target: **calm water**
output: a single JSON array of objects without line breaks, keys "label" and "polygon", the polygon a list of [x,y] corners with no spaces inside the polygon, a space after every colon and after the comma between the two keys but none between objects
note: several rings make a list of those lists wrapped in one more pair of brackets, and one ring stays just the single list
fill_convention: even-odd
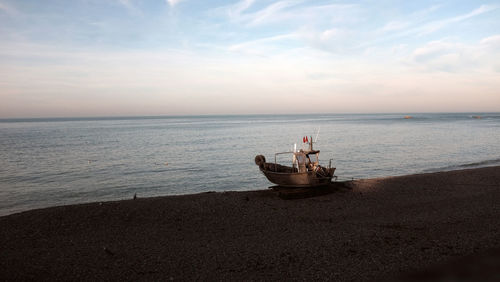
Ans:
[{"label": "calm water", "polygon": [[[480,114],[459,114],[414,114],[412,119],[404,119],[402,114],[347,115],[220,116],[117,118],[0,120],[0,215],[40,207],[96,201],[130,199],[136,192],[139,197],[193,193],[211,191],[265,189],[270,185],[254,163],[255,154],[262,154],[272,161],[275,152],[292,150],[294,142],[301,146],[302,135],[315,135],[320,130],[319,139],[316,148],[321,150],[320,160],[326,165],[331,157],[337,169],[336,175],[342,178],[364,178],[456,169],[500,164],[500,113]],[[481,115],[481,119],[472,118],[473,115]]]}]

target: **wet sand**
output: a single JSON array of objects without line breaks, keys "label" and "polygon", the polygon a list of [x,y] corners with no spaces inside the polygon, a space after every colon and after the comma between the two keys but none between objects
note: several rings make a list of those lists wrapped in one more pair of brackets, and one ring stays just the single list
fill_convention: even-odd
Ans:
[{"label": "wet sand", "polygon": [[0,217],[0,280],[278,280],[300,279],[307,280],[367,281],[393,279],[445,279],[496,280],[500,278],[500,178],[500,166],[476,169],[354,181],[349,187],[335,187],[330,193],[301,199],[283,199],[270,189],[258,191],[213,193],[152,198],[141,198],[119,201],[66,206],[36,210]]}]

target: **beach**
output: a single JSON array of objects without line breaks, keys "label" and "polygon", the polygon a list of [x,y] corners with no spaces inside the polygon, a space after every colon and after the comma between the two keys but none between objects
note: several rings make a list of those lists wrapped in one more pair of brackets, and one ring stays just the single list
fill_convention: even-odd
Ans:
[{"label": "beach", "polygon": [[108,202],[99,202],[34,210],[0,217],[0,280],[291,280],[368,281],[394,279],[442,279],[451,277],[467,279],[496,280],[500,275],[500,250],[500,166],[393,177],[356,180],[344,186],[334,186],[329,193],[296,199],[285,199],[270,189],[241,192],[212,192],[188,195],[145,198],[138,194],[136,199]]}]

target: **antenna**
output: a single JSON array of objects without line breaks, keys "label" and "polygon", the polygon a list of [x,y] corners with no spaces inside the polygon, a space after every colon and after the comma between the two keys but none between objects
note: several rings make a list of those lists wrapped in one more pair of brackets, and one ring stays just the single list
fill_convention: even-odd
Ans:
[{"label": "antenna", "polygon": [[320,129],[320,127],[319,127],[317,132],[316,137],[314,142],[317,142],[318,140]]}]

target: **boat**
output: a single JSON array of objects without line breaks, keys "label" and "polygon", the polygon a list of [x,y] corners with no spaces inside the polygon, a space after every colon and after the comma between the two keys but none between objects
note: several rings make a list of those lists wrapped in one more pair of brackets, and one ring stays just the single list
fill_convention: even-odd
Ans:
[{"label": "boat", "polygon": [[[311,136],[310,142],[308,137],[303,137],[303,143],[308,144],[308,148],[304,149],[296,150],[296,145],[293,151],[275,153],[274,162],[268,163],[263,155],[257,155],[255,158],[255,162],[259,167],[260,171],[264,174],[269,181],[281,187],[300,188],[315,187],[329,185],[334,177],[334,173],[336,168],[331,166],[332,159],[330,159],[328,167],[319,166],[319,156],[320,150],[313,150],[313,141]],[[291,155],[291,166],[282,165],[277,163],[277,156],[287,154]]]}]

